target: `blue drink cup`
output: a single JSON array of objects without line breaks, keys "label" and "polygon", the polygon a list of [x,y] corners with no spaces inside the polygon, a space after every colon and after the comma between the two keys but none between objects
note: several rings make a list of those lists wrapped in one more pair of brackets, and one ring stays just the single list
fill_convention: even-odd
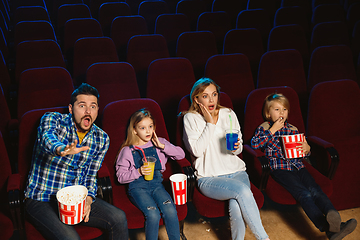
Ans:
[{"label": "blue drink cup", "polygon": [[238,140],[239,130],[228,130],[224,131],[226,132],[226,140],[227,150],[233,151],[235,150],[234,146],[235,148],[235,143],[239,141]]}]

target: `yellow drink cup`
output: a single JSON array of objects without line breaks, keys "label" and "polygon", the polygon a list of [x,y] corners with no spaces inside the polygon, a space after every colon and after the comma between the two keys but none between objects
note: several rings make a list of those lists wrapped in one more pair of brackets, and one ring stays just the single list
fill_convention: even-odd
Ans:
[{"label": "yellow drink cup", "polygon": [[148,175],[144,175],[144,179],[148,181],[153,180],[154,170],[155,166],[156,158],[152,157],[146,157],[146,161],[147,159],[146,163],[144,159],[143,160],[143,165],[151,169],[151,173]]}]

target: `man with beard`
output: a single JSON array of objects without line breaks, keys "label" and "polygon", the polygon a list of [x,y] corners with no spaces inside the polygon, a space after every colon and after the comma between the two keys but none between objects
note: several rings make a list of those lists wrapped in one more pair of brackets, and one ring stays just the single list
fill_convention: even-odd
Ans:
[{"label": "man with beard", "polygon": [[127,219],[124,212],[112,205],[96,197],[97,185],[96,176],[109,146],[109,136],[94,123],[98,115],[98,91],[93,87],[87,84],[83,84],[72,93],[69,109],[69,114],[62,114],[55,112],[48,112],[43,115],[38,130],[37,138],[34,149],[31,167],[28,178],[27,188],[25,189],[26,205],[26,211],[30,221],[41,233],[47,239],[80,239],[76,231],[72,226],[62,223],[59,218],[57,205],[56,194],[61,188],[74,185],[84,185],[88,190],[85,206],[84,219],[80,224],[87,226],[105,229],[109,239],[128,239]]}]

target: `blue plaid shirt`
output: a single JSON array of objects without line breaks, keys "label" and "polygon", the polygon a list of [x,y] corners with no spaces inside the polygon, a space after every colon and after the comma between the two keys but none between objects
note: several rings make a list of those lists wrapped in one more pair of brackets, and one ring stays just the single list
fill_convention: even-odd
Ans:
[{"label": "blue plaid shirt", "polygon": [[269,160],[271,170],[279,169],[291,171],[295,169],[300,169],[305,167],[302,161],[303,158],[286,159],[283,154],[281,140],[280,136],[285,135],[293,135],[299,133],[297,128],[285,121],[285,126],[273,134],[269,130],[273,123],[269,122],[265,122],[259,126],[255,132],[255,134],[251,140],[251,147],[255,149],[260,149],[265,152],[266,156]]},{"label": "blue plaid shirt", "polygon": [[[84,138],[80,145],[76,128],[71,114],[62,114],[55,112],[47,112],[42,118],[38,128],[37,139],[34,147],[31,167],[28,178],[28,184],[25,190],[25,197],[40,201],[48,201],[56,195],[57,191],[66,186],[79,185],[84,185],[88,190],[88,195],[95,199],[97,188],[97,182],[96,178],[97,172],[100,168],[105,155],[108,149],[110,140],[107,134],[94,124]],[[56,154],[56,147],[63,146],[73,143],[76,139],[78,142],[78,147],[85,146],[89,146],[89,150],[72,155],[62,157]]]}]

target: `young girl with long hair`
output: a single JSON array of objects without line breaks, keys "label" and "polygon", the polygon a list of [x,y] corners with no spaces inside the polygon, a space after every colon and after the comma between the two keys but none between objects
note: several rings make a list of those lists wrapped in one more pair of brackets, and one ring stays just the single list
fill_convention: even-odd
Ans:
[{"label": "young girl with long hair", "polygon": [[[127,131],[127,135],[126,139],[122,145],[116,161],[116,174],[119,182],[123,184],[128,184],[128,193],[131,201],[136,206],[145,214],[145,234],[147,240],[158,240],[159,220],[163,217],[168,236],[170,240],[180,240],[180,234],[178,218],[175,206],[171,197],[162,184],[162,172],[165,171],[165,165],[168,158],[179,160],[185,157],[184,151],[179,147],[173,145],[164,138],[158,138],[155,132],[156,126],[155,120],[149,111],[145,109],[140,109],[131,116]],[[145,180],[144,176],[149,175],[152,170],[148,167],[143,165],[143,159],[147,157],[152,157],[156,158],[154,175],[152,180]]]}]

